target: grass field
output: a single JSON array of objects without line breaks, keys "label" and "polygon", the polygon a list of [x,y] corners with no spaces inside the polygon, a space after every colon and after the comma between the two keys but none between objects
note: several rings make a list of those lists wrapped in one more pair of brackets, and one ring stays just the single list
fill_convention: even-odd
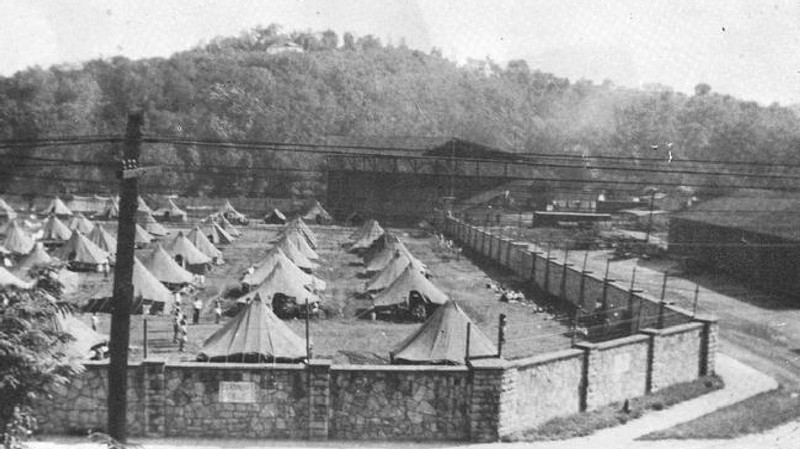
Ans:
[{"label": "grass field", "polygon": [[[492,265],[479,265],[465,257],[453,258],[451,254],[438,247],[436,237],[422,230],[395,229],[412,253],[426,264],[434,276],[432,281],[459,304],[492,341],[497,339],[499,313],[505,313],[508,318],[504,356],[513,359],[568,348],[571,341],[564,335],[569,326],[548,313],[535,313],[535,303],[531,300],[521,303],[500,303],[498,293],[486,288],[487,282],[497,283],[523,290],[511,273]],[[370,305],[370,301],[356,298],[367,280],[361,259],[343,248],[354,229],[334,226],[311,226],[319,241],[320,267],[313,273],[328,282],[328,288],[323,293],[324,306],[329,317],[310,321],[310,331],[314,357],[333,359],[337,363],[388,363],[389,351],[420,325],[357,318],[357,313]],[[149,357],[165,358],[171,361],[193,360],[205,339],[221,325],[213,325],[213,299],[223,296],[226,291],[238,288],[241,275],[249,266],[258,262],[267,251],[280,227],[257,225],[243,229],[245,235],[231,245],[221,247],[227,264],[215,267],[207,276],[206,286],[197,293],[204,301],[205,307],[201,316],[201,324],[189,326],[189,343],[187,352],[180,353],[171,345],[172,327],[169,316],[148,316]],[[71,297],[79,304],[100,290],[111,288],[111,280],[104,280],[100,274],[81,274],[81,291]],[[131,359],[141,359],[143,352],[143,317],[134,316],[131,327]],[[302,320],[289,320],[286,324],[299,335],[304,335],[306,323]],[[110,325],[110,315],[101,316],[100,330],[107,333]],[[526,297],[533,300],[531,292],[526,292]]]}]

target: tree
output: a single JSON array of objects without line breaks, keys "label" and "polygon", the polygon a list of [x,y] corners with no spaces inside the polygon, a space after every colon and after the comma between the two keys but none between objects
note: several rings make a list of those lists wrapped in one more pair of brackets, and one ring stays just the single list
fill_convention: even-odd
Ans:
[{"label": "tree", "polygon": [[36,420],[32,413],[33,407],[37,400],[45,399],[59,386],[68,383],[71,376],[81,371],[82,367],[77,360],[69,358],[63,351],[64,347],[73,337],[64,332],[58,331],[54,325],[54,315],[60,311],[53,296],[60,293],[60,285],[54,285],[52,277],[48,277],[49,281],[31,290],[22,290],[7,286],[0,293],[1,308],[0,312],[0,399],[0,427],[5,448],[20,448],[24,440],[36,427]]},{"label": "tree", "polygon": [[705,83],[700,83],[695,86],[694,91],[695,91],[695,95],[700,96],[708,95],[709,94],[711,90],[711,86]]},{"label": "tree", "polygon": [[338,37],[334,30],[327,30],[322,33],[321,45],[324,50],[335,50],[338,46]]},{"label": "tree", "polygon": [[357,46],[363,51],[367,52],[383,48],[382,44],[380,39],[370,34],[357,39]]},{"label": "tree", "polygon": [[351,51],[356,50],[356,43],[355,38],[353,34],[349,32],[345,32],[343,36],[343,46],[345,50]]}]

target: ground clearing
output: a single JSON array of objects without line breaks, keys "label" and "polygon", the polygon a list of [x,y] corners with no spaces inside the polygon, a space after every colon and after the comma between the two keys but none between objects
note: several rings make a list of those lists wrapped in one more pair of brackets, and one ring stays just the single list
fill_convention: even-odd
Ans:
[{"label": "ground clearing", "polygon": [[[498,294],[486,288],[488,282],[521,287],[510,272],[491,265],[477,265],[466,257],[453,258],[447,251],[438,247],[436,238],[427,232],[416,229],[396,229],[414,255],[425,263],[433,274],[433,282],[458,302],[490,340],[497,339],[499,313],[508,315],[507,340],[504,355],[508,358],[519,358],[568,348],[571,340],[565,335],[569,325],[546,313],[535,313],[534,303],[500,303]],[[312,320],[310,329],[314,357],[333,359],[337,363],[388,363],[389,351],[420,324],[372,321],[355,317],[358,312],[368,307],[371,302],[356,297],[366,281],[360,258],[346,252],[343,246],[354,229],[335,226],[311,226],[320,241],[319,253],[323,262],[315,274],[328,282],[328,288],[324,293],[325,307],[330,313],[329,318]],[[213,323],[212,300],[237,287],[242,273],[263,256],[280,228],[276,226],[252,225],[244,230],[244,235],[232,245],[221,247],[226,263],[213,269],[208,275],[205,288],[197,294],[205,303],[200,325],[189,325],[189,343],[187,353],[179,353],[172,341],[172,325],[168,316],[148,316],[149,357],[165,358],[171,361],[193,360],[204,340],[220,326]],[[143,355],[143,317],[134,316],[131,327],[131,358],[138,361]],[[111,281],[104,281],[101,274],[81,274],[85,282],[83,288],[88,293],[104,288],[110,289]],[[304,335],[305,327],[303,320],[288,320],[288,324],[299,335]],[[110,316],[101,316],[100,331],[108,332]],[[83,294],[75,300],[79,302],[87,298]]]}]

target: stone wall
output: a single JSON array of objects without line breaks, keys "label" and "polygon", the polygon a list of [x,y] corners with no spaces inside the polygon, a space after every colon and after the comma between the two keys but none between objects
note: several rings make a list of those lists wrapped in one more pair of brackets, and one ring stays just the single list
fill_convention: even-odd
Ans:
[{"label": "stone wall", "polygon": [[[469,367],[360,365],[332,366],[328,360],[314,360],[309,364],[228,364],[194,363],[170,364],[152,360],[130,366],[128,385],[128,429],[131,436],[170,437],[223,437],[299,439],[444,440],[493,441],[533,428],[554,417],[564,416],[634,397],[712,372],[718,330],[715,319],[703,318],[693,323],[664,329],[646,329],[629,337],[598,343],[578,343],[574,349],[513,361],[495,359],[475,360]],[[85,434],[87,430],[106,427],[107,363],[87,362],[85,371],[38,408],[43,433]],[[248,392],[244,396],[221,392],[234,386]]]},{"label": "stone wall", "polygon": [[[469,367],[416,366],[332,366],[328,360],[313,360],[308,365],[183,363],[174,365],[154,360],[129,365],[128,382],[128,431],[133,436],[285,438],[299,439],[448,440],[493,441],[534,428],[549,419],[599,407],[713,373],[719,330],[714,317],[692,317],[687,312],[562,263],[548,258],[545,252],[497,237],[483,230],[449,219],[448,231],[471,242],[472,248],[513,270],[522,277],[534,280],[541,288],[577,304],[584,298],[584,310],[593,310],[598,301],[607,309],[627,311],[625,315],[641,317],[638,328],[631,326],[628,337],[597,343],[580,343],[565,351],[514,361],[491,359],[474,361]],[[107,362],[87,362],[85,371],[37,408],[42,432],[85,434],[86,430],[106,428]]]},{"label": "stone wall", "polygon": [[431,367],[397,366],[366,367],[362,366],[341,366],[331,370],[331,410],[330,437],[340,439],[398,440],[402,439],[425,440],[464,440],[468,434],[469,420],[467,407],[470,396],[467,367]]},{"label": "stone wall", "polygon": [[[57,389],[53,399],[43,399],[36,407],[39,429],[42,432],[86,435],[89,430],[105,430],[107,422],[108,370],[108,361],[103,362],[85,362],[83,372],[73,377],[70,383]],[[131,412],[128,415],[128,430],[133,434],[142,434],[144,430],[144,417],[142,412],[144,385],[144,374],[140,364],[129,364],[127,398]]]},{"label": "stone wall", "polygon": [[[231,364],[186,363],[165,366],[165,436],[218,437],[222,436],[246,438],[306,438],[308,434],[309,382],[308,372],[303,365],[282,365],[275,369],[269,365]],[[240,402],[222,402],[220,392],[221,382],[247,383],[254,386],[254,401],[249,403],[246,397]]]},{"label": "stone wall", "polygon": [[694,380],[701,375],[701,364],[685,366],[680,365],[688,360],[701,360],[701,351],[703,323],[691,323],[663,329],[646,329],[641,332],[650,336],[654,340],[651,344],[652,353],[650,390],[655,391],[673,384]]},{"label": "stone wall", "polygon": [[663,328],[692,322],[692,313],[670,305],[670,297],[663,301],[636,290],[630,291],[630,279],[604,279],[604,273],[583,273],[582,268],[550,256],[547,250],[531,244],[510,241],[492,233],[490,229],[469,225],[454,218],[447,218],[439,225],[455,239],[481,255],[507,268],[525,279],[531,280],[543,291],[579,307],[584,316],[594,314],[599,304],[600,310],[613,311],[605,316],[615,330],[628,332],[650,327]]},{"label": "stone wall", "polygon": [[514,410],[502,431],[501,437],[514,434],[518,432],[533,428],[553,418],[573,414],[582,411],[584,379],[583,380],[584,351],[577,349],[570,349],[550,354],[515,360],[509,364],[514,387],[503,393],[510,400]]},{"label": "stone wall", "polygon": [[652,340],[646,335],[641,334],[600,343],[579,343],[575,345],[586,352],[586,380],[585,410],[592,410],[607,404],[644,395],[649,392],[650,372],[650,344]]}]

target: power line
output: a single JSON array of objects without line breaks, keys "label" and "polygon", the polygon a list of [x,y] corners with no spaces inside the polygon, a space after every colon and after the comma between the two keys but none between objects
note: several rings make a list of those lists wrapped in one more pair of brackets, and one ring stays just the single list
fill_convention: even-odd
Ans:
[{"label": "power line", "polygon": [[68,146],[78,146],[113,143],[121,143],[124,139],[116,137],[104,137],[102,138],[58,139],[54,140],[36,140],[0,141],[0,149],[21,149]]},{"label": "power line", "polygon": [[[203,140],[180,140],[172,138],[148,138],[144,140],[149,143],[168,143],[180,145],[210,146],[228,148],[240,148],[250,150],[289,151],[296,153],[302,153],[322,155],[341,155],[354,158],[367,157],[401,159],[452,163],[451,159],[445,157],[424,155],[410,156],[387,155],[379,153],[371,154],[356,154],[320,149],[320,145],[269,142],[265,143],[213,141]],[[513,161],[516,168],[521,163],[532,168],[559,168],[583,170],[608,170],[653,173],[713,176],[728,176],[777,180],[800,180],[800,176],[756,173],[686,170],[669,170],[654,168],[612,166],[608,167],[600,166],[545,163],[527,159]],[[92,144],[110,141],[120,142],[122,138],[95,140],[88,140],[84,138],[75,138],[64,141],[48,142],[31,140],[25,141],[25,145],[61,145]],[[511,162],[493,159],[459,158],[458,163],[482,162],[489,164],[507,164]],[[545,155],[562,158],[569,158],[568,155]],[[450,177],[463,176],[463,174],[447,173]],[[504,177],[500,178],[512,179],[516,177]],[[597,183],[601,180],[592,180]]]},{"label": "power line", "polygon": [[[179,145],[207,146],[278,151],[288,151],[327,155],[344,155],[354,157],[402,157],[427,160],[449,160],[445,157],[425,154],[426,150],[398,147],[385,147],[354,145],[340,145],[324,143],[302,143],[267,141],[244,141],[203,139],[199,140],[167,136],[148,135],[143,140],[148,143],[165,143]],[[459,158],[459,161],[492,163],[519,162],[532,163],[538,167],[584,169],[593,170],[617,170],[698,175],[762,177],[768,179],[800,179],[800,177],[754,173],[719,172],[683,170],[670,170],[641,167],[608,167],[587,165],[586,160],[598,160],[621,161],[627,163],[650,162],[664,162],[664,158],[633,158],[625,156],[595,155],[575,155],[535,152],[511,152],[509,161],[494,159]],[[123,141],[122,137],[111,135],[84,135],[78,136],[0,140],[0,148],[57,146],[72,145],[86,145],[102,143],[119,143]],[[673,162],[702,164],[794,168],[800,168],[800,164],[792,164],[757,161],[728,161],[704,159],[674,159]],[[582,163],[577,165],[554,164],[531,160],[536,157],[563,160],[574,160]],[[388,151],[409,153],[414,156],[387,155]],[[366,154],[353,154],[351,150],[368,150],[377,152]]]},{"label": "power line", "polygon": [[[410,156],[390,155],[383,153],[357,154],[320,148],[330,148],[319,145],[275,143],[261,143],[226,141],[182,140],[163,140],[156,138],[144,139],[149,143],[168,143],[189,145],[271,151],[289,151],[312,154],[325,155],[340,155],[356,159],[365,157],[428,161],[433,162],[452,163],[451,159],[445,156],[418,155]],[[457,162],[462,164],[473,163],[481,163],[501,165],[513,163],[516,168],[521,164],[529,167],[540,168],[561,168],[583,170],[603,170],[632,171],[646,173],[658,173],[715,176],[728,176],[758,178],[777,180],[781,179],[800,180],[800,176],[779,175],[756,173],[685,170],[670,170],[649,168],[613,166],[612,167],[594,166],[584,164],[574,165],[566,164],[546,163],[532,160],[527,157],[522,159],[505,161],[496,159],[468,158],[458,158]],[[453,173],[446,173],[447,176],[459,176]],[[292,148],[278,148],[281,146],[288,146]],[[375,150],[379,148],[369,148]]]},{"label": "power line", "polygon": [[[326,143],[297,143],[268,141],[205,139],[193,141],[203,145],[260,146],[264,145],[274,147],[281,146],[303,148],[321,148],[352,150],[367,150],[387,152],[399,152],[423,156],[432,149],[424,149],[395,146],[346,145]],[[599,155],[578,155],[523,151],[525,150],[510,150],[506,152],[509,157],[522,159],[536,157],[585,160],[590,159],[624,161],[666,162],[665,157],[653,158],[644,157],[634,158],[627,156]],[[681,159],[675,158],[672,163],[698,163],[720,165],[736,165],[774,167],[789,167],[800,168],[800,164],[790,164],[761,161],[729,161],[705,159]],[[145,142],[158,142],[162,143],[173,142],[187,143],[192,141],[186,138],[148,134],[145,138]],[[442,142],[443,147],[448,140]],[[360,154],[353,154],[353,156],[360,156]]]},{"label": "power line", "polygon": [[[567,178],[506,176],[500,178],[510,180],[546,182],[565,182],[589,184],[599,184],[649,186],[656,184],[660,186],[689,187],[699,187],[717,189],[754,189],[793,192],[800,191],[800,186],[792,187],[776,188],[750,184],[728,185],[701,183],[673,182],[655,182],[651,180],[644,181]],[[181,168],[187,171],[196,170],[214,170],[218,172],[222,170],[235,170],[235,174],[243,171],[260,170],[287,171],[305,173],[327,173],[325,169],[305,169],[285,167],[256,167],[216,166],[212,169],[193,168],[178,164],[164,164],[166,167]],[[65,159],[43,158],[23,156],[15,156],[19,159],[44,160],[56,163],[69,163],[75,165],[92,165],[106,167],[104,163],[82,162],[76,162]],[[445,177],[452,176],[459,179],[489,178],[499,178],[497,176],[481,176],[458,174],[442,174],[438,175],[432,174],[423,174],[423,176],[440,176]],[[483,191],[479,187],[472,191]],[[361,173],[366,173],[365,171],[357,170]],[[390,172],[386,174],[394,174]]]},{"label": "power line", "polygon": [[625,156],[599,155],[587,155],[589,156],[551,153],[523,153],[527,156],[552,158],[557,159],[590,160],[592,159],[635,162],[643,161],[648,162],[658,162],[670,164],[685,163],[719,165],[738,165],[768,167],[800,168],[800,163],[792,164],[761,161],[728,161],[704,159],[685,159],[675,158],[670,162],[666,157],[652,158],[633,158]]}]

